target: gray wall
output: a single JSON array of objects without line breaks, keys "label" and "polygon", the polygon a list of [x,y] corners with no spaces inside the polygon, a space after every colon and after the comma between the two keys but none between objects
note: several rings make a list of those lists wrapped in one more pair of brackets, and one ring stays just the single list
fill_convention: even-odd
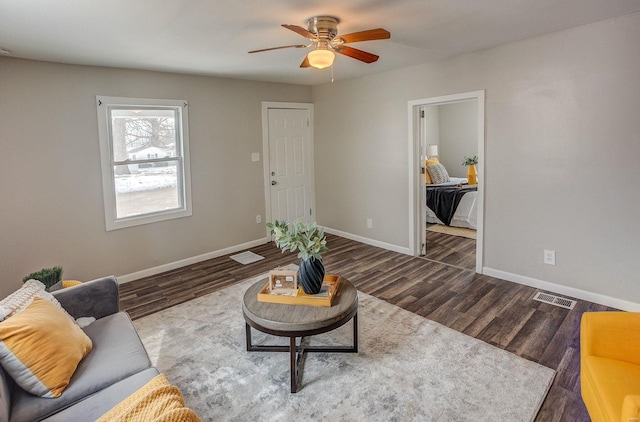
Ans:
[{"label": "gray wall", "polygon": [[467,177],[467,167],[461,165],[465,156],[478,155],[477,102],[478,101],[466,101],[436,106],[439,108],[439,136],[440,142],[439,153],[441,157],[439,161],[445,166],[450,176],[457,177]]},{"label": "gray wall", "polygon": [[[426,145],[427,149],[429,145],[439,145],[440,141],[440,106],[436,105],[430,105],[424,107],[426,126],[424,129],[425,133],[425,140]],[[438,155],[440,155],[440,151],[438,149]],[[428,149],[427,152],[428,155]]]},{"label": "gray wall", "polygon": [[[640,155],[640,51],[636,45],[640,37],[640,14],[633,14],[441,61],[312,88],[316,115],[315,149],[318,222],[330,228],[379,242],[409,247],[408,136],[407,101],[486,89],[486,116],[484,244],[484,265],[488,272],[526,280],[540,280],[572,290],[640,304],[639,276],[640,272],[640,204],[636,170]],[[543,265],[543,248],[557,251],[557,266]],[[366,218],[374,218],[374,228],[366,229]]]},{"label": "gray wall", "polygon": [[[22,277],[31,272],[54,265],[63,265],[65,278],[89,279],[109,274],[129,274],[264,238],[265,226],[254,222],[257,214],[265,215],[262,162],[251,162],[251,152],[262,152],[261,101],[311,102],[311,88],[301,86],[117,69],[64,65],[0,57],[0,231],[2,238],[0,245],[0,298],[20,286]],[[125,97],[183,99],[189,101],[190,137],[193,205],[193,217],[184,218],[109,232],[105,231],[95,98],[96,94]]]}]

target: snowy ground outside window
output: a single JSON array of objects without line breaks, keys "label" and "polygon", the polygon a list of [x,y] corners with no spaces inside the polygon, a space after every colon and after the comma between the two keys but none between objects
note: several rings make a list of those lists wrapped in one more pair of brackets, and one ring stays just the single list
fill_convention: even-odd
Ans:
[{"label": "snowy ground outside window", "polygon": [[137,170],[138,172],[127,175],[115,175],[115,189],[117,194],[147,191],[169,188],[175,188],[177,185],[177,173],[175,167],[165,167],[161,168],[150,168]]}]

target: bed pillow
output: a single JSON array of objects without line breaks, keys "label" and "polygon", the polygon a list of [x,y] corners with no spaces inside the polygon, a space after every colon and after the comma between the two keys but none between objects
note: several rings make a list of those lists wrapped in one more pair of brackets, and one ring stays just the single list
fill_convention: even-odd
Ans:
[{"label": "bed pillow", "polygon": [[438,158],[434,157],[433,157],[426,160],[426,166],[425,170],[426,182],[427,184],[431,184],[433,183],[429,173],[427,169],[430,164],[438,164],[439,162]]},{"label": "bed pillow", "polygon": [[68,317],[72,319],[71,316],[66,313],[57,299],[45,290],[44,284],[39,281],[31,279],[24,283],[19,289],[0,301],[0,322],[20,312],[29,306],[36,297],[38,297],[49,301],[65,313]]},{"label": "bed pillow", "polygon": [[429,164],[427,167],[427,173],[429,174],[433,184],[440,184],[449,182],[450,180],[448,173],[445,167],[442,164],[439,163],[435,164]]},{"label": "bed pillow", "polygon": [[67,386],[79,363],[92,349],[92,341],[67,315],[48,300],[36,297],[26,309],[0,323],[0,362],[6,371],[22,389],[34,395],[47,398],[59,397]]}]

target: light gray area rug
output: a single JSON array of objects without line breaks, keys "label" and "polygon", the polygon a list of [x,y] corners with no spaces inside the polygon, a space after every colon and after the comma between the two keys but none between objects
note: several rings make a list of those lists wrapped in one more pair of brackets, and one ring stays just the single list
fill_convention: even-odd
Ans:
[{"label": "light gray area rug", "polygon": [[[289,353],[246,352],[245,325],[241,310],[243,293],[256,278],[140,319],[134,322],[154,364],[183,392],[186,403],[205,421],[271,421],[294,420],[361,421],[529,421],[534,419],[556,372],[365,294],[359,292],[359,354],[309,353],[306,358],[301,389],[297,394],[290,394]],[[352,321],[337,330],[310,338],[311,344],[351,344]],[[288,344],[288,339],[264,335],[253,330],[255,344]]]}]

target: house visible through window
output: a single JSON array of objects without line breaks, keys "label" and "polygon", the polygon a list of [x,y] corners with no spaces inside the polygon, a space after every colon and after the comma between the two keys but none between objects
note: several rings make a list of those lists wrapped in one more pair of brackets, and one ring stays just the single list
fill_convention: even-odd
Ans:
[{"label": "house visible through window", "polygon": [[191,215],[190,178],[188,144],[188,120],[187,105],[186,101],[140,99],[97,96],[98,121],[101,152],[104,202],[107,231],[111,230]]}]

